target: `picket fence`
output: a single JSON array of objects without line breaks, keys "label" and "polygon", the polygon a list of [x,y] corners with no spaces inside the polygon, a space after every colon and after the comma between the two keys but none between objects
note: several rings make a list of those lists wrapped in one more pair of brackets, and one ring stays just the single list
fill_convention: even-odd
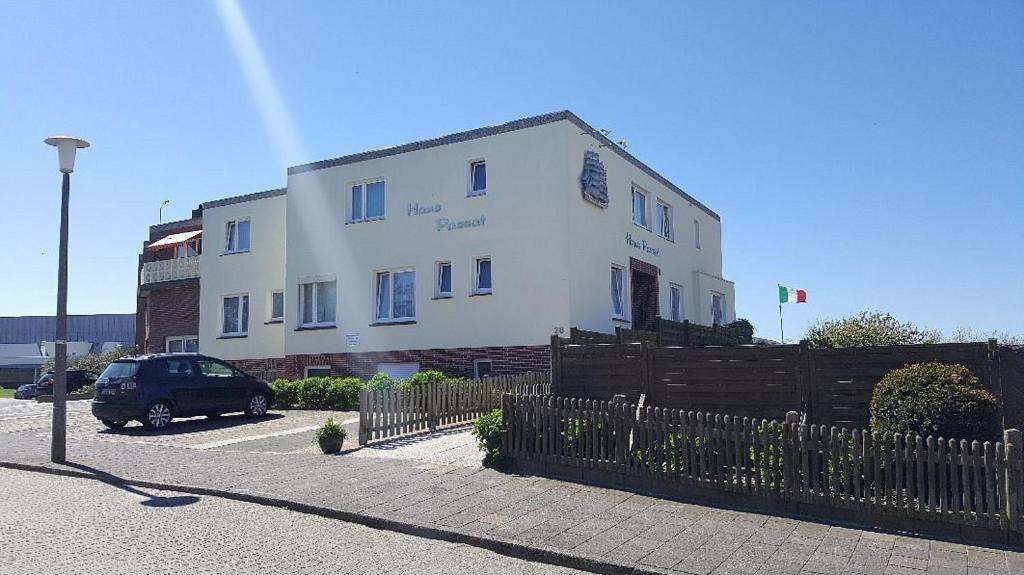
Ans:
[{"label": "picket fence", "polygon": [[362,446],[371,441],[426,431],[433,431],[442,427],[467,423],[500,406],[501,397],[505,394],[518,395],[529,394],[533,395],[550,394],[550,377],[548,373],[523,373],[523,374],[488,377],[476,380],[449,381],[418,386],[408,390],[388,389],[370,391],[365,389],[360,393],[360,411],[359,442]]},{"label": "picket fence", "polygon": [[995,443],[906,435],[886,437],[864,431],[800,423],[797,412],[789,412],[784,422],[636,406],[627,402],[507,395],[502,398],[504,455],[513,463],[545,473],[572,470],[569,475],[613,485],[658,487],[660,492],[715,490],[734,498],[742,495],[828,516],[838,516],[879,524],[878,518],[893,517],[901,524],[916,523],[920,520],[980,528],[981,537],[1020,542],[1024,486],[1020,430],[1006,430],[1003,441]]}]

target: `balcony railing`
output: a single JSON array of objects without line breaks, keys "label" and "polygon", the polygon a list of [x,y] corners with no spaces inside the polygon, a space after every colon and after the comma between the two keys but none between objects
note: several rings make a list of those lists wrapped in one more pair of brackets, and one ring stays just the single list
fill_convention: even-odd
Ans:
[{"label": "balcony railing", "polygon": [[142,271],[142,285],[170,281],[196,278],[200,277],[200,267],[201,255],[165,260],[144,263]]}]

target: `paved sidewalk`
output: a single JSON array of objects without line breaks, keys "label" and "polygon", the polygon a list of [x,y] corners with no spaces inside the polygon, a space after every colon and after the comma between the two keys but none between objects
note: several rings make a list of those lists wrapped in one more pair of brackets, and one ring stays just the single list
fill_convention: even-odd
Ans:
[{"label": "paved sidewalk", "polygon": [[[75,470],[92,469],[134,481],[220,490],[268,502],[291,501],[294,508],[414,534],[474,544],[518,556],[607,573],[683,573],[696,575],[742,573],[801,574],[956,574],[983,575],[1024,573],[1024,554],[858,530],[688,504],[542,478],[517,476],[489,470],[396,459],[304,454],[268,454],[73,440],[67,449]],[[49,446],[38,434],[6,434],[0,442],[0,462],[45,465]]]}]

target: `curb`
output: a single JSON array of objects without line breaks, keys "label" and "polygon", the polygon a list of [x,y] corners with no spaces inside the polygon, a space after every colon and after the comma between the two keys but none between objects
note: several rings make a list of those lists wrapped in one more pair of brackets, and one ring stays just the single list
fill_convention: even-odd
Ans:
[{"label": "curb", "polygon": [[482,548],[508,557],[606,575],[663,575],[666,571],[649,569],[639,566],[627,566],[542,548],[439,528],[420,525],[294,501],[278,497],[197,486],[128,479],[42,465],[0,461],[0,468],[77,478],[90,479],[114,485],[124,485],[214,497],[278,508],[361,525],[374,529],[389,531],[430,539]]}]

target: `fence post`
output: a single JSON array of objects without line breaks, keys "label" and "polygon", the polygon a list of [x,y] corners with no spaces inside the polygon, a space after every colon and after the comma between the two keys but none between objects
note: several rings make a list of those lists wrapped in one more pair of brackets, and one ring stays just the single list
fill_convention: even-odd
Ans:
[{"label": "fence post", "polygon": [[438,383],[432,383],[427,386],[427,424],[429,432],[434,432],[439,424],[437,410]]},{"label": "fence post", "polygon": [[1004,511],[1006,515],[1009,531],[1017,531],[1021,530],[1020,517],[1024,494],[1022,472],[1022,455],[1021,451],[1022,435],[1021,431],[1016,429],[1006,429],[1004,433],[1004,446],[1006,462],[1006,471],[1003,480],[1003,493]]},{"label": "fence post", "polygon": [[653,402],[651,380],[651,364],[652,364],[649,346],[646,340],[640,340],[640,373],[641,385],[640,394],[646,394]]},{"label": "fence post", "polygon": [[369,434],[369,423],[368,410],[369,406],[368,397],[368,391],[365,387],[360,389],[360,414],[359,427],[358,442],[360,445],[364,445],[368,442]]},{"label": "fence post", "polygon": [[501,403],[502,423],[501,427],[502,439],[502,454],[504,458],[509,458],[511,449],[511,441],[510,437],[511,433],[511,425],[512,417],[510,401],[511,397],[506,393],[501,395]]},{"label": "fence post", "polygon": [[687,319],[683,319],[683,343],[684,347],[691,347],[690,325],[690,321]]},{"label": "fence post", "polygon": [[[551,336],[551,353],[550,367],[551,371],[550,375],[551,393],[554,395],[560,395],[561,369],[561,340],[557,334]],[[577,329],[571,327],[571,331]]]},{"label": "fence post", "polygon": [[787,411],[785,418],[785,422],[783,428],[782,449],[781,456],[783,459],[783,480],[784,490],[782,494],[784,497],[788,498],[795,494],[794,484],[796,468],[795,464],[798,459],[798,450],[794,446],[795,443],[792,432],[795,425],[799,423],[800,417],[798,411]]},{"label": "fence post", "polygon": [[[1001,375],[998,340],[995,338],[989,338],[987,343],[986,366],[986,388],[991,391],[994,390],[997,392],[1003,428],[1005,429],[1007,424],[1005,413],[1004,392]],[[1018,422],[1013,422],[1010,424],[1015,424]]]},{"label": "fence post", "polygon": [[619,344],[623,343],[623,340],[621,332],[621,326],[615,326],[615,329],[616,343]]},{"label": "fence post", "polygon": [[807,414],[807,418],[813,422],[821,423],[813,412],[813,397],[814,379],[812,353],[809,345],[809,341],[805,339],[800,341],[798,355],[798,377],[797,385],[800,392],[801,398],[802,410]]}]

